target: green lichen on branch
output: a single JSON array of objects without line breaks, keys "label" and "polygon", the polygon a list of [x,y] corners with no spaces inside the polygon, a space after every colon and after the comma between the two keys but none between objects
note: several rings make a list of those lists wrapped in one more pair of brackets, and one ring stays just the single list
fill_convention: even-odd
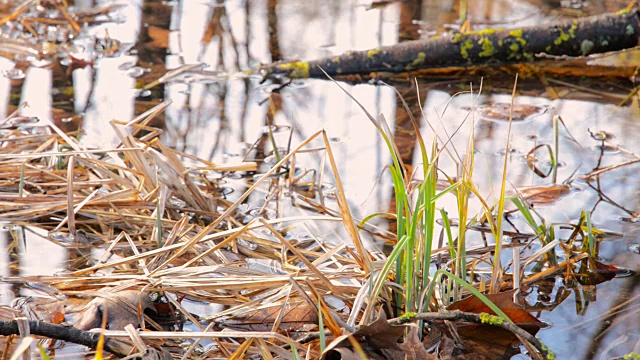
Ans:
[{"label": "green lichen on branch", "polygon": [[479,42],[482,50],[479,54],[480,57],[490,57],[494,55],[495,53],[495,48],[492,42],[489,38],[483,37],[479,40]]},{"label": "green lichen on branch", "polygon": [[368,50],[367,55],[367,57],[371,60],[373,60],[376,55],[380,52],[380,49],[378,48],[376,49]]},{"label": "green lichen on branch", "polygon": [[583,55],[588,54],[595,44],[591,41],[589,40],[585,40],[580,44]]},{"label": "green lichen on branch", "polygon": [[624,354],[623,359],[626,360],[640,360],[640,354],[636,353],[630,353],[625,355]]},{"label": "green lichen on branch", "polygon": [[503,323],[503,319],[500,317],[495,315],[491,315],[486,313],[479,314],[482,323],[490,325],[500,325]]},{"label": "green lichen on branch", "polygon": [[575,38],[575,34],[578,28],[578,24],[577,20],[574,20],[572,24],[572,25],[566,33],[564,29],[560,28],[558,37],[552,42],[556,45],[560,45],[564,42],[568,41]]},{"label": "green lichen on branch", "polygon": [[[493,28],[483,29],[484,30],[462,33],[458,33],[453,36],[453,43],[460,43],[460,54],[464,59],[468,59],[470,55],[469,53],[474,47],[474,43],[478,43],[480,50],[478,54],[481,57],[492,57],[496,52],[496,47],[493,42],[494,40],[492,37],[495,33],[502,30],[502,29]],[[498,46],[502,46],[499,40],[498,42]]]},{"label": "green lichen on branch", "polygon": [[625,27],[625,31],[626,35],[632,35],[634,34],[634,30],[633,26],[629,25]]},{"label": "green lichen on branch", "polygon": [[473,44],[473,40],[464,35],[466,34],[464,34],[458,33],[454,35],[453,40],[454,44],[456,43],[460,43],[460,55],[461,55],[463,59],[468,59],[470,50],[472,50],[474,45]]},{"label": "green lichen on branch", "polygon": [[414,60],[411,65],[414,67],[418,67],[420,65],[424,63],[426,56],[427,55],[423,52],[420,52],[416,58]]},{"label": "green lichen on branch", "polygon": [[555,360],[556,358],[555,353],[548,348],[545,344],[542,344],[542,348],[545,352],[546,350],[546,359],[549,360]]},{"label": "green lichen on branch", "polygon": [[515,29],[509,31],[509,36],[501,42],[508,43],[509,45],[508,49],[510,52],[508,56],[508,59],[534,61],[534,53],[530,51],[526,51],[528,43],[527,39],[524,37],[524,33],[523,29]]},{"label": "green lichen on branch", "polygon": [[405,313],[399,317],[399,320],[404,323],[405,322],[409,322],[415,318],[417,314],[418,313],[412,312],[408,312],[406,313]]},{"label": "green lichen on branch", "polygon": [[309,78],[309,62],[303,61],[297,61],[293,62],[280,64],[276,67],[280,70],[288,73],[288,77],[293,78]]}]

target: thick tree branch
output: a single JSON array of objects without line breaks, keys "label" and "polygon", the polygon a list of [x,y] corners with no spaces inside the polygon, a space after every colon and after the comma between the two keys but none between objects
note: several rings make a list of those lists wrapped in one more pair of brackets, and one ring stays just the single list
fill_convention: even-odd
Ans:
[{"label": "thick tree branch", "polygon": [[467,33],[458,33],[429,39],[404,42],[396,45],[363,51],[351,51],[338,56],[309,61],[281,62],[264,66],[258,71],[267,78],[281,77],[298,78],[317,77],[322,78],[326,76],[322,70],[331,76],[362,74],[369,74],[373,72],[390,72],[397,73],[425,69],[534,62],[551,58],[578,57],[630,48],[639,45],[640,23],[640,16],[637,6],[622,11],[557,23],[516,29],[488,29]]}]

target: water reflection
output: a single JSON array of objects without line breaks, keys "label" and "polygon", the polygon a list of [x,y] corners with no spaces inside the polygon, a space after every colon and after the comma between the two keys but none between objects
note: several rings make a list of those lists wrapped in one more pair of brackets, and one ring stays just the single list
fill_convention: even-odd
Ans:
[{"label": "water reflection", "polygon": [[52,84],[52,77],[51,70],[43,68],[31,67],[27,70],[22,89],[21,101],[28,104],[28,106],[23,107],[20,114],[23,116],[36,117],[45,125],[52,122],[52,117],[51,111],[52,105],[52,98],[51,94]]},{"label": "water reflection", "polygon": [[[391,161],[386,147],[363,111],[331,81],[311,80],[285,86],[242,76],[239,71],[276,59],[308,59],[393,44],[403,39],[425,36],[437,29],[459,27],[456,1],[399,2],[371,10],[368,3],[353,2],[253,1],[214,2],[178,1],[174,5],[134,2],[117,12],[123,23],[111,22],[92,27],[90,34],[104,40],[117,40],[126,54],[86,58],[82,66],[69,66],[70,80],[46,67],[27,66],[24,79],[0,76],[0,114],[7,114],[19,103],[30,103],[19,115],[37,117],[43,125],[55,121],[51,107],[66,110],[65,119],[84,114],[82,141],[88,146],[112,147],[119,143],[109,122],[115,119],[126,123],[161,99],[171,101],[160,124],[164,144],[220,165],[240,161],[246,154],[251,160],[272,162],[319,129],[325,129],[328,137],[340,139],[330,144],[352,209],[357,219],[391,207],[392,192],[386,167]],[[418,168],[422,161],[415,150],[415,132],[409,118],[416,118],[425,139],[438,138],[440,144],[449,143],[439,162],[442,171],[453,177],[460,177],[459,164],[465,156],[469,138],[475,143],[475,175],[480,193],[491,203],[497,200],[506,145],[510,144],[508,175],[510,188],[554,186],[591,171],[594,167],[612,165],[629,159],[624,152],[601,154],[589,131],[614,133],[615,141],[634,153],[640,152],[635,136],[640,131],[638,101],[625,108],[591,101],[551,100],[544,96],[546,90],[521,86],[514,102],[541,110],[513,125],[509,136],[506,122],[484,122],[474,108],[486,103],[511,104],[510,89],[493,86],[478,96],[480,78],[474,78],[473,93],[454,94],[469,90],[469,83],[453,80],[408,82],[395,85],[410,107],[407,114],[392,87],[341,83],[375,118],[385,119],[395,136],[402,159]],[[619,323],[590,327],[584,324],[605,321],[601,313],[638,296],[638,276],[603,283],[596,288],[555,283],[538,290],[541,299],[556,307],[553,313],[544,312],[542,318],[555,326],[540,333],[542,340],[553,348],[559,358],[589,358],[591,350],[609,355],[607,346],[572,354],[580,343],[609,344],[617,341],[626,348],[636,339],[633,333],[625,339],[622,334],[636,316]],[[566,195],[557,205],[536,207],[548,223],[575,222],[583,209],[591,210],[597,226],[626,234],[623,239],[602,241],[599,254],[608,263],[638,271],[637,254],[627,249],[637,241],[638,223],[619,219],[638,216],[637,169],[632,165],[601,176],[597,183],[575,180],[570,184],[583,190]],[[265,210],[256,205],[286,186],[276,180],[252,196],[238,216],[243,223],[257,216],[294,216],[311,209],[312,185],[329,195],[325,185],[333,182],[323,141],[313,141],[309,152],[297,155],[293,174],[300,177],[281,192],[306,206],[276,206]],[[0,258],[1,276],[43,274],[78,266],[86,259],[39,236],[27,235],[25,248],[16,247],[7,232],[0,232],[0,245],[14,246],[8,256]],[[503,1],[470,1],[469,18],[478,27],[500,24],[520,26],[549,19],[536,2]],[[559,129],[560,166],[554,180],[546,171],[533,172],[526,156],[539,144],[555,146],[552,119],[559,115],[566,126]],[[238,197],[258,175],[248,171],[244,176],[209,179],[230,201]],[[135,91],[162,77],[166,71],[192,65],[189,72],[141,92]],[[332,243],[349,238],[331,228],[313,229],[301,232],[320,234]],[[72,83],[72,96],[52,92],[55,81]],[[0,288],[0,302],[7,304],[17,290],[6,284]],[[455,199],[447,195],[439,205],[455,215]],[[14,61],[0,57],[0,70],[14,70]],[[470,246],[484,247],[486,238],[471,236]],[[543,151],[534,154],[542,169],[547,160]],[[481,212],[480,203],[471,201],[470,214]],[[137,39],[146,46],[135,45],[135,51],[125,52]],[[327,204],[335,209],[335,200],[326,195]],[[513,219],[514,224],[524,229],[523,219]],[[288,131],[268,132],[275,125]],[[612,297],[623,288],[624,296]]]},{"label": "water reflection", "polygon": [[132,61],[132,57],[126,56],[122,56],[115,58],[102,58],[96,64],[94,86],[88,86],[79,81],[74,90],[82,97],[87,97],[87,93],[77,92],[82,89],[89,90],[90,102],[84,114],[83,127],[86,135],[83,139],[84,144],[90,148],[112,148],[120,142],[109,122],[113,120],[128,122],[134,117],[135,79],[131,78],[125,71],[119,69],[121,64]]}]

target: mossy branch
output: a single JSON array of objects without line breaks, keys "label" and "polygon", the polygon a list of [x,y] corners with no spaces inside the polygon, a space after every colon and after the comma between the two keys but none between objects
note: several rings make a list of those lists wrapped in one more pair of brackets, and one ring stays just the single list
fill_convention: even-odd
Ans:
[{"label": "mossy branch", "polygon": [[496,29],[492,28],[474,32],[445,35],[435,38],[405,42],[395,45],[362,51],[352,51],[336,56],[310,61],[280,62],[263,66],[257,71],[267,78],[281,77],[296,78],[322,78],[326,76],[322,70],[331,76],[366,74],[374,72],[385,72],[400,73],[423,69],[508,64],[546,60],[552,57],[577,57],[626,49],[639,45],[640,14],[637,6],[631,6],[627,9],[622,11],[557,23],[516,29]]}]

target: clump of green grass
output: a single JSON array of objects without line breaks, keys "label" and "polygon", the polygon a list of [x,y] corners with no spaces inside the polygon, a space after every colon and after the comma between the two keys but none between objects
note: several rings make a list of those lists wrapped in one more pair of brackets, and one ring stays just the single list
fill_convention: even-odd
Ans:
[{"label": "clump of green grass", "polygon": [[[397,223],[396,243],[382,269],[371,274],[373,281],[370,291],[368,304],[361,321],[366,322],[374,312],[375,301],[382,292],[389,292],[384,286],[392,275],[396,286],[392,287],[395,313],[408,313],[419,311],[437,310],[438,304],[432,306],[432,296],[435,284],[431,269],[432,250],[436,232],[435,220],[438,213],[443,214],[445,228],[450,246],[450,253],[455,264],[453,273],[440,271],[440,275],[448,275],[447,279],[459,285],[446,287],[454,289],[454,293],[458,294],[458,288],[468,286],[465,254],[466,248],[465,239],[469,197],[472,193],[479,196],[472,179],[474,159],[473,136],[469,141],[465,158],[460,164],[461,179],[455,182],[449,178],[450,186],[441,191],[437,191],[438,171],[438,159],[442,151],[436,138],[429,149],[420,133],[419,125],[415,118],[411,117],[416,134],[422,162],[422,180],[417,187],[413,188],[409,186],[413,179],[406,171],[392,138],[392,133],[382,114],[378,120],[373,116],[351,95],[345,91],[360,107],[381,135],[391,155],[392,163],[388,168],[393,182],[397,212],[393,216]],[[458,200],[459,217],[458,236],[455,247],[453,246],[452,227],[444,211],[437,208],[438,199],[452,192]],[[492,229],[497,229],[492,217],[487,217],[492,224]],[[377,215],[363,219],[361,226]],[[490,212],[490,208],[485,204],[485,208]]]},{"label": "clump of green grass", "polygon": [[[362,220],[360,227],[375,217],[383,215],[393,217],[397,224],[396,243],[383,266],[379,270],[371,272],[368,303],[360,323],[369,323],[380,295],[392,302],[392,308],[396,316],[432,311],[437,311],[468,294],[476,296],[505,321],[511,321],[502,310],[484,296],[484,282],[474,286],[473,270],[468,267],[466,236],[472,225],[487,223],[495,243],[492,261],[482,260],[491,266],[488,292],[499,293],[504,286],[502,256],[505,211],[507,200],[514,204],[526,223],[533,231],[530,239],[539,239],[541,250],[528,259],[524,259],[524,266],[541,257],[541,264],[558,267],[558,258],[555,251],[562,241],[556,237],[556,228],[567,224],[547,224],[542,217],[534,213],[522,196],[507,197],[507,174],[509,162],[511,125],[512,114],[509,115],[509,127],[499,195],[495,205],[491,205],[479,192],[474,184],[473,174],[474,164],[474,144],[472,131],[463,158],[457,157],[458,176],[454,178],[444,175],[450,186],[439,192],[437,186],[439,174],[438,159],[451,140],[439,141],[436,134],[431,146],[427,146],[421,135],[417,120],[411,117],[416,134],[422,165],[420,174],[422,179],[417,186],[410,186],[415,183],[413,174],[408,174],[393,140],[393,135],[383,116],[375,118],[352,96],[345,91],[360,107],[381,135],[391,156],[391,165],[387,166],[393,183],[396,208],[394,214],[374,214]],[[588,212],[584,212],[578,225],[574,226],[575,232],[583,228],[583,250],[593,260],[597,255],[597,242],[593,235],[594,229]],[[437,271],[432,265],[433,255],[432,250],[437,234],[436,219],[439,215],[442,235],[446,242],[451,261]],[[438,206],[438,200],[449,193],[456,197],[458,223],[454,226],[446,211]],[[556,180],[559,154],[558,133],[560,119],[554,116],[553,125],[555,135],[553,148],[549,146],[554,184]],[[513,287],[520,288],[522,273],[520,248],[515,248],[513,262]],[[482,204],[482,212],[472,217],[469,213],[469,202],[472,195]],[[517,81],[516,77],[512,97],[512,109]]]}]

